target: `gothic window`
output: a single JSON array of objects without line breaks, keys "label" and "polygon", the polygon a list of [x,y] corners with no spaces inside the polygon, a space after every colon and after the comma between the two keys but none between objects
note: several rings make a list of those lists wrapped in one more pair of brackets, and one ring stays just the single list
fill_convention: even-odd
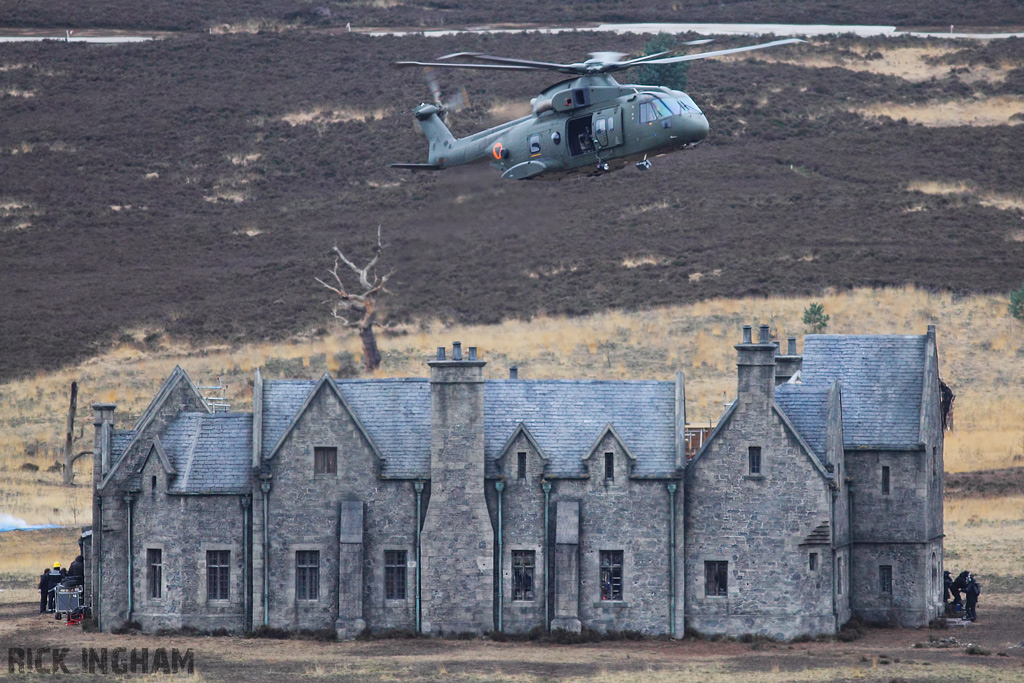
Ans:
[{"label": "gothic window", "polygon": [[882,466],[881,471],[881,491],[882,495],[890,495],[890,466]]},{"label": "gothic window", "polygon": [[206,553],[207,565],[207,600],[228,600],[230,596],[230,550],[211,550]]},{"label": "gothic window", "polygon": [[761,475],[761,447],[748,447],[748,473],[751,475]]},{"label": "gothic window", "polygon": [[162,597],[162,571],[163,567],[162,558],[162,550],[149,548],[147,551],[147,582],[148,596],[152,599],[158,599]]},{"label": "gothic window", "polygon": [[524,480],[527,478],[526,470],[527,462],[527,454],[524,452],[517,452],[517,479]]},{"label": "gothic window", "polygon": [[705,595],[710,596],[727,596],[728,592],[728,561],[705,561]]},{"label": "gothic window", "polygon": [[614,453],[604,453],[604,478],[607,480],[614,480]]},{"label": "gothic window", "polygon": [[336,474],[337,470],[337,448],[333,447],[316,447],[314,450],[314,474]]},{"label": "gothic window", "polygon": [[295,594],[297,600],[319,600],[319,551],[296,551],[295,559],[296,565],[295,578],[296,576]]},{"label": "gothic window", "polygon": [[879,589],[882,594],[892,594],[892,565],[879,565]]},{"label": "gothic window", "polygon": [[512,567],[513,571],[512,596],[512,601],[529,601],[535,599],[534,586],[535,556],[535,550],[512,550]]},{"label": "gothic window", "polygon": [[386,550],[385,555],[385,599],[392,600],[406,600],[406,569],[407,563],[405,550]]},{"label": "gothic window", "polygon": [[600,551],[601,595],[601,600],[622,600],[623,570],[623,551]]}]

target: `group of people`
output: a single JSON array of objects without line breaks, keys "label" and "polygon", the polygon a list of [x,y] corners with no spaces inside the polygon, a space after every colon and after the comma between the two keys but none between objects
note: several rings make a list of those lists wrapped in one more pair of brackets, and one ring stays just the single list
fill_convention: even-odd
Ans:
[{"label": "group of people", "polygon": [[67,569],[62,568],[59,562],[55,562],[52,568],[46,568],[40,578],[39,586],[40,598],[40,613],[54,612],[56,607],[56,588],[62,585],[66,587],[80,586],[84,584],[84,558],[79,554]]},{"label": "group of people", "polygon": [[954,616],[961,613],[963,620],[976,621],[976,607],[981,590],[980,585],[972,574],[967,571],[961,572],[954,580],[949,571],[944,571],[944,600],[946,614]]}]

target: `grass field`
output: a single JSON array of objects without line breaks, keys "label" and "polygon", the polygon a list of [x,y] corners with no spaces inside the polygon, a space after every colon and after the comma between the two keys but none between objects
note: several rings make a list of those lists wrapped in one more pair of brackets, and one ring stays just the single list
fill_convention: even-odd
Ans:
[{"label": "grass field", "polygon": [[[724,299],[630,313],[612,312],[574,318],[540,316],[530,321],[508,321],[498,325],[446,325],[436,321],[400,328],[379,340],[384,361],[376,376],[426,376],[426,360],[434,348],[457,339],[479,348],[489,377],[504,377],[509,365],[518,364],[522,378],[561,378],[670,379],[678,369],[686,373],[689,422],[703,424],[715,421],[735,391],[734,350],[743,324],[769,324],[778,338],[803,335],[802,312],[810,300],[821,300],[830,316],[830,333],[921,334],[928,324],[937,324],[941,376],[956,392],[955,430],[946,435],[945,470],[955,472],[1016,466],[1024,464],[1024,408],[1016,392],[1024,381],[1024,328],[1006,316],[1005,299],[937,294],[907,288],[823,294],[819,297]],[[77,463],[77,487],[60,487],[60,473],[45,471],[54,463],[62,443],[68,387],[72,380],[79,381],[80,450],[92,447],[91,404],[98,401],[118,403],[118,425],[125,429],[145,408],[163,379],[180,363],[200,385],[223,384],[235,410],[250,410],[252,373],[258,366],[271,378],[357,375],[362,365],[359,339],[340,331],[273,344],[195,346],[148,327],[123,331],[123,342],[108,353],[60,371],[0,384],[0,510],[32,523],[88,524],[91,462],[87,456]],[[26,463],[39,471],[23,471]]]}]

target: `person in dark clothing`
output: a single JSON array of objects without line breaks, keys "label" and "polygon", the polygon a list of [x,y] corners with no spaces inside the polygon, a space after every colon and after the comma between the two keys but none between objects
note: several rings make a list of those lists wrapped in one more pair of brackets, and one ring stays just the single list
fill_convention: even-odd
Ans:
[{"label": "person in dark clothing", "polygon": [[963,571],[952,583],[950,587],[951,593],[953,597],[956,610],[961,611],[963,603],[961,592],[966,590],[968,581],[970,574],[968,571]]},{"label": "person in dark clothing", "polygon": [[47,603],[49,582],[48,578],[49,572],[49,568],[44,568],[44,570],[40,577],[38,587],[40,594],[40,613],[45,613],[47,610]]},{"label": "person in dark clothing", "polygon": [[952,579],[950,572],[948,571],[944,571],[943,586],[944,584],[943,601],[944,603],[948,603],[950,599],[951,595],[951,591]]},{"label": "person in dark clothing", "polygon": [[60,563],[55,563],[53,568],[49,570],[46,575],[47,581],[47,609],[51,612],[55,611],[55,593],[54,589],[60,584],[63,578],[64,574],[60,567]]},{"label": "person in dark clothing", "polygon": [[70,566],[68,572],[67,577],[72,580],[67,583],[73,586],[84,585],[84,562],[83,557],[79,554],[75,559]]},{"label": "person in dark clothing", "polygon": [[976,606],[981,590],[980,585],[972,575],[969,575],[965,591],[966,595],[966,606],[963,618],[972,622],[976,620]]}]

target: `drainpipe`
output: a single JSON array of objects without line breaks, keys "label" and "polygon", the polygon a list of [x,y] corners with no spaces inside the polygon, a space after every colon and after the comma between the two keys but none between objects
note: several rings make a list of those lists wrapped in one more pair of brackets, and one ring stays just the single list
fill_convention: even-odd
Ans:
[{"label": "drainpipe", "polygon": [[675,493],[677,489],[677,484],[673,482],[667,484],[670,511],[669,520],[669,604],[670,636],[674,638],[676,634],[675,623],[676,600],[675,589],[675,566],[676,562],[675,555],[675,525],[676,521],[675,504]]},{"label": "drainpipe", "polygon": [[131,622],[133,609],[133,582],[132,569],[133,559],[132,536],[132,508],[133,496],[128,495],[123,498],[126,503],[127,515],[127,603],[126,622]]},{"label": "drainpipe", "polygon": [[545,479],[542,484],[542,488],[544,492],[544,547],[545,569],[545,630],[550,630],[550,614],[549,616],[550,602],[551,572],[549,532],[549,496],[551,488],[551,482]]},{"label": "drainpipe", "polygon": [[423,482],[417,480],[414,484],[416,495],[416,550],[415,605],[416,629],[417,633],[422,633],[421,604],[421,523],[422,515],[421,506],[422,502]]},{"label": "drainpipe", "polygon": [[503,481],[495,481],[495,487],[497,494],[497,534],[498,580],[497,593],[498,597],[497,630],[499,633],[503,631],[503,583],[502,570],[503,566],[502,523],[503,518],[502,513],[502,494],[505,484]]},{"label": "drainpipe", "polygon": [[[102,630],[101,609],[102,573],[102,555],[101,551],[103,546],[102,521],[103,517],[102,512],[102,497],[97,496],[97,510],[99,519],[94,522],[93,538],[92,561],[96,569],[94,578],[92,576],[94,589],[92,597],[97,629]],[[99,544],[96,543],[97,537],[99,538]]]},{"label": "drainpipe", "polygon": [[251,630],[251,625],[249,622],[249,581],[250,563],[248,541],[248,532],[250,524],[250,506],[251,502],[248,496],[243,496],[240,501],[243,513],[243,526],[242,530],[243,550],[242,561],[243,559],[242,586],[241,590],[243,613],[243,625],[247,630]]},{"label": "drainpipe", "polygon": [[269,626],[269,551],[270,547],[268,521],[268,496],[271,489],[271,485],[269,480],[264,480],[261,485],[263,508],[263,617],[263,626]]}]

